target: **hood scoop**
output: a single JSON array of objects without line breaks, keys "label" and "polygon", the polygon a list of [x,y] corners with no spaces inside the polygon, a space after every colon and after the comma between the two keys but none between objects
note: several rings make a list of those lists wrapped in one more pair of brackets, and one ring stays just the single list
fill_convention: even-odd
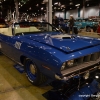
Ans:
[{"label": "hood scoop", "polygon": [[60,34],[62,35],[54,35],[50,36],[53,38],[62,39],[71,39],[72,38],[71,35],[64,34],[66,35]]}]

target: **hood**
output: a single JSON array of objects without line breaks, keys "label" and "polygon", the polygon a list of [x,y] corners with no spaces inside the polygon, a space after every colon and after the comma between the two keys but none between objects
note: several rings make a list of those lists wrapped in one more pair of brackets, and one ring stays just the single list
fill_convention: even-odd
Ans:
[{"label": "hood", "polygon": [[68,53],[69,52],[71,52],[84,49],[95,46],[100,44],[100,40],[95,39],[87,37],[83,37],[79,36],[80,37],[75,36],[77,37],[72,37],[71,35],[57,34],[47,35],[49,34],[33,34],[35,35],[31,34],[33,35],[25,35],[24,37],[28,39],[30,39],[34,41],[40,42],[41,43],[52,47]]}]

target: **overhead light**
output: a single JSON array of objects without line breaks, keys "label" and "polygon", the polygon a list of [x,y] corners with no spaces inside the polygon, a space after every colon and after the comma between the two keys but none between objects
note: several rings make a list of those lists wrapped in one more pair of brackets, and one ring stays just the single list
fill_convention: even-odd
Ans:
[{"label": "overhead light", "polygon": [[89,6],[89,4],[86,5]]},{"label": "overhead light", "polygon": [[72,9],[71,7],[70,9]]},{"label": "overhead light", "polygon": [[55,3],[53,4],[56,5],[59,3],[57,2]]},{"label": "overhead light", "polygon": [[56,7],[53,8],[56,9]]},{"label": "overhead light", "polygon": [[80,4],[76,4],[75,6],[80,6]]},{"label": "overhead light", "polygon": [[58,5],[61,6],[61,3],[59,1]]},{"label": "overhead light", "polygon": [[36,4],[37,8],[39,5],[40,4]]},{"label": "overhead light", "polygon": [[73,5],[73,2],[68,3],[71,5]]},{"label": "overhead light", "polygon": [[17,5],[20,5],[20,1],[19,4]]},{"label": "overhead light", "polygon": [[48,3],[48,0],[43,0],[43,3]]},{"label": "overhead light", "polygon": [[65,8],[65,5],[61,5],[62,8]]},{"label": "overhead light", "polygon": [[43,10],[43,7],[40,9]]},{"label": "overhead light", "polygon": [[99,76],[95,76],[96,79],[99,79]]},{"label": "overhead light", "polygon": [[28,9],[31,10],[31,7]]}]

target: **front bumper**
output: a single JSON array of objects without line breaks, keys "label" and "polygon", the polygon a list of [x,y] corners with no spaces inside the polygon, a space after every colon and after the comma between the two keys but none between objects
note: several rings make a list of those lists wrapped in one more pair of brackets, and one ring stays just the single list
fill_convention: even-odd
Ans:
[{"label": "front bumper", "polygon": [[61,71],[62,76],[61,79],[62,80],[67,80],[76,76],[82,75],[88,72],[89,73],[96,71],[94,70],[99,70],[100,68],[99,64],[100,66],[100,58],[95,61],[86,62],[77,66],[71,68]]}]

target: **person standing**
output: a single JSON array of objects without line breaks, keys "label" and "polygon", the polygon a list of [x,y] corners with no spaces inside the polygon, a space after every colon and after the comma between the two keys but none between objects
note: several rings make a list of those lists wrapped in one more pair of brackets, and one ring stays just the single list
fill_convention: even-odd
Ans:
[{"label": "person standing", "polygon": [[72,30],[72,35],[74,32],[74,20],[73,15],[70,15],[70,19],[68,20],[69,24],[69,35],[71,30]]},{"label": "person standing", "polygon": [[54,26],[58,28],[59,24],[59,20],[57,16],[55,16],[53,22]]}]

